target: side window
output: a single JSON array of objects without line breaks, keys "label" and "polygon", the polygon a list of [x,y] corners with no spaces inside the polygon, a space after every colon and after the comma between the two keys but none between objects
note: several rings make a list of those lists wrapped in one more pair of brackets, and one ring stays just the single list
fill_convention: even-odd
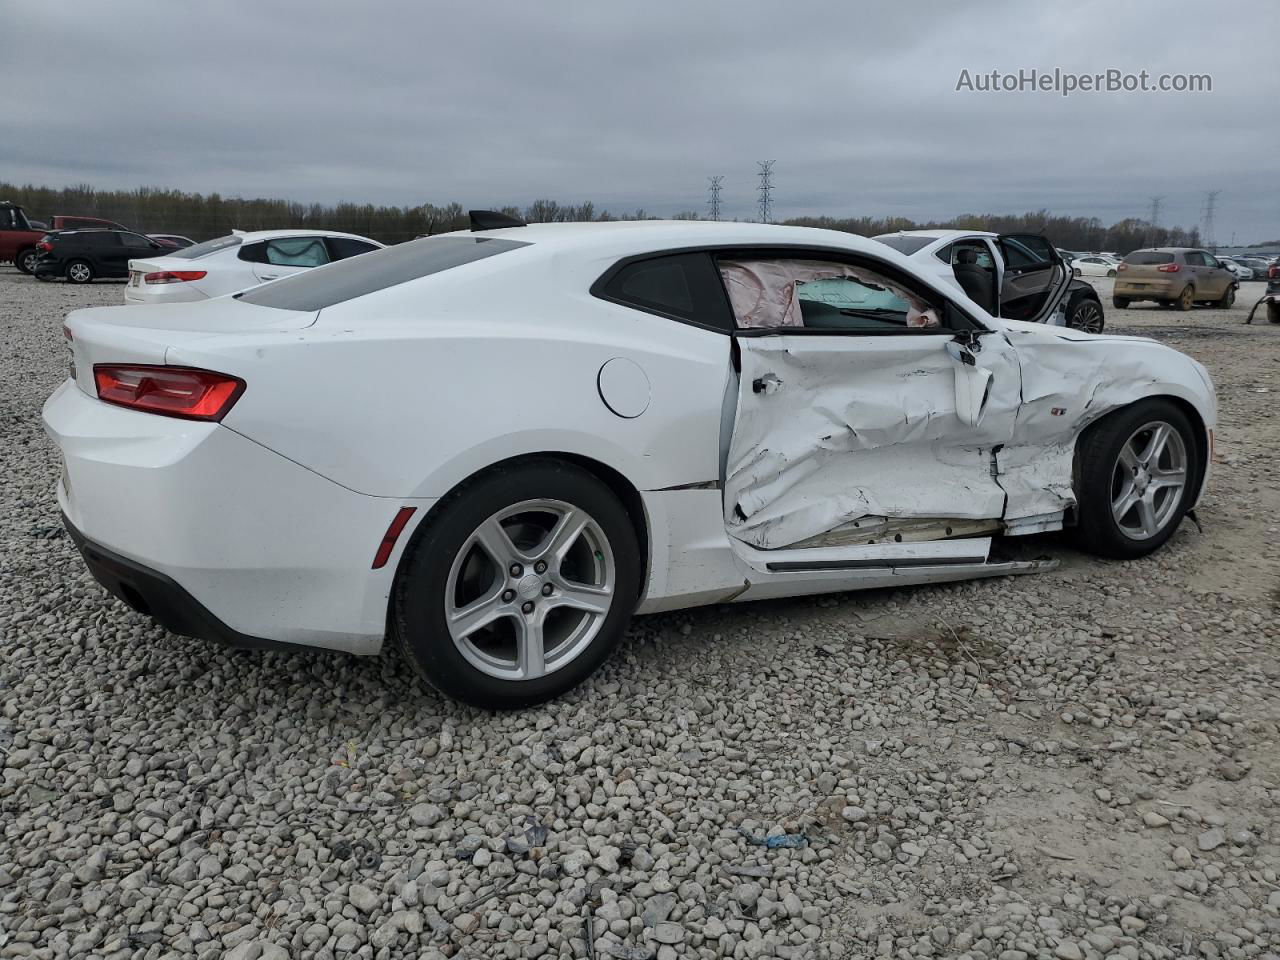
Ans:
[{"label": "side window", "polygon": [[237,253],[237,258],[243,261],[254,263],[267,263],[267,251],[265,242],[258,242],[256,243],[242,244]]},{"label": "side window", "polygon": [[954,244],[950,244],[935,251],[935,256],[942,261],[950,265],[953,261]]},{"label": "side window", "polygon": [[119,234],[109,231],[85,231],[79,235],[92,246],[102,248],[107,248],[118,247],[122,245],[122,241]]},{"label": "side window", "polygon": [[913,292],[869,268],[844,263],[798,259],[723,259],[718,263],[739,329],[801,328],[856,332],[942,331],[941,310]]},{"label": "side window", "polygon": [[144,249],[148,250],[152,249],[152,242],[147,238],[137,234],[131,233],[120,235],[125,246],[134,249]]},{"label": "side window", "polygon": [[17,222],[16,211],[12,208],[0,208],[0,230],[14,230],[18,229]]},{"label": "side window", "polygon": [[328,246],[331,260],[335,261],[370,252],[380,248],[368,242],[346,237],[325,237]]},{"label": "side window", "polygon": [[709,254],[702,251],[654,257],[633,261],[612,269],[593,285],[591,292],[598,297],[647,312],[728,332],[733,329],[733,321],[716,268]]},{"label": "side window", "polygon": [[266,241],[266,255],[268,264],[303,267],[315,267],[330,262],[322,237],[296,237],[270,240]]},{"label": "side window", "polygon": [[1011,267],[1018,268],[1052,263],[1055,258],[1052,246],[1045,238],[1029,235],[1003,236],[998,239],[1007,264]]},{"label": "side window", "polygon": [[1184,261],[1187,265],[1194,266],[1204,265],[1204,260],[1201,254],[1197,251],[1187,251],[1182,255]]}]

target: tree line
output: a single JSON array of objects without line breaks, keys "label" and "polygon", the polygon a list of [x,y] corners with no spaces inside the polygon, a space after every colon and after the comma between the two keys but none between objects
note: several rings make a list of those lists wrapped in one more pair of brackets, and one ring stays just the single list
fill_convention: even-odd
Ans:
[{"label": "tree line", "polygon": [[[117,221],[143,233],[180,233],[198,241],[224,235],[233,229],[314,228],[356,233],[388,244],[468,227],[467,211],[458,203],[399,206],[349,203],[307,204],[268,198],[248,199],[146,187],[130,190],[99,190],[88,185],[54,188],[0,182],[0,197],[20,204],[31,218],[45,220],[56,214],[91,216]],[[801,217],[783,221],[789,225],[820,227],[868,236],[900,230],[951,228],[1042,234],[1063,249],[1127,252],[1145,246],[1199,246],[1198,228],[1156,227],[1134,217],[1107,226],[1098,217],[1065,217],[1042,210],[1018,214],[966,214],[950,219],[919,222],[905,218],[839,217]],[[541,198],[524,207],[509,205],[499,209],[528,222],[569,222],[656,219],[644,209],[617,213],[595,207],[594,203],[566,204]],[[675,219],[704,219],[697,210],[675,213]]]}]

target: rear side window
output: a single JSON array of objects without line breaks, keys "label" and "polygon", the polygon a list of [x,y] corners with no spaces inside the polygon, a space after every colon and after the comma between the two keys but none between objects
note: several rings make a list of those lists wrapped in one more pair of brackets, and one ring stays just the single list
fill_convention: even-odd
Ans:
[{"label": "rear side window", "polygon": [[906,255],[911,255],[938,239],[936,236],[909,236],[889,234],[877,236],[872,238]]},{"label": "rear side window", "polygon": [[185,259],[195,259],[226,249],[238,246],[242,243],[242,238],[235,235],[230,235],[194,244],[181,250],[167,254],[167,256]]},{"label": "rear side window", "polygon": [[329,262],[329,256],[322,237],[307,237],[282,238],[265,241],[267,263],[276,265],[302,267],[314,267],[323,265]]},{"label": "rear side window", "polygon": [[332,260],[339,260],[380,249],[379,247],[369,242],[347,237],[326,237]]},{"label": "rear side window", "polygon": [[1148,265],[1173,263],[1175,256],[1171,253],[1152,251],[1136,251],[1127,255],[1123,262],[1132,265]]},{"label": "rear side window", "polygon": [[724,331],[733,330],[733,320],[718,272],[709,254],[701,252],[668,255],[626,262],[611,269],[593,286],[592,293],[600,298],[647,312]]},{"label": "rear side window", "polygon": [[528,243],[499,238],[473,237],[431,237],[382,249],[340,261],[322,270],[289,276],[235,296],[245,302],[287,310],[315,311],[413,280],[530,245]]}]

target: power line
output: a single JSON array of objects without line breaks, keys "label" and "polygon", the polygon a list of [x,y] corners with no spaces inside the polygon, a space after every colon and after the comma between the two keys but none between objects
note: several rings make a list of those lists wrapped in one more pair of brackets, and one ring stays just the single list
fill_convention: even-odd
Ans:
[{"label": "power line", "polygon": [[1204,217],[1204,234],[1201,240],[1204,245],[1210,247],[1216,254],[1216,245],[1214,237],[1215,227],[1214,222],[1216,199],[1221,191],[1217,190],[1206,191],[1206,199]]},{"label": "power line", "polygon": [[709,182],[709,197],[708,204],[710,208],[710,219],[713,221],[719,221],[721,212],[721,186],[724,178],[721,174],[720,176],[711,176],[707,178]]},{"label": "power line", "polygon": [[775,160],[758,161],[759,174],[759,182],[758,218],[761,223],[770,223],[772,216],[772,170]]}]

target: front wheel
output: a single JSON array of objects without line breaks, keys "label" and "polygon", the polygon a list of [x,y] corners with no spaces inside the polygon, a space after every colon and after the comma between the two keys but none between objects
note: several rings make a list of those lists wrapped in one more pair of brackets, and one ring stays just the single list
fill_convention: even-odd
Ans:
[{"label": "front wheel", "polygon": [[1215,305],[1219,308],[1223,309],[1230,308],[1234,303],[1236,295],[1236,287],[1233,283],[1225,290],[1223,294],[1218,300]]},{"label": "front wheel", "polygon": [[1068,326],[1081,331],[1096,334],[1102,333],[1104,326],[1104,318],[1101,306],[1097,301],[1090,299],[1082,299],[1074,308],[1068,320]]},{"label": "front wheel", "polygon": [[498,709],[528,706],[556,697],[580,683],[601,665],[622,637],[639,595],[641,565],[636,535],[624,507],[604,483],[579,467],[551,459],[498,468],[464,485],[426,521],[402,567],[393,599],[391,626],[404,654],[421,678],[445,694],[478,707]]},{"label": "front wheel", "polygon": [[29,275],[33,273],[38,256],[37,251],[33,248],[26,248],[18,252],[13,263],[20,273]]},{"label": "front wheel", "polygon": [[1125,559],[1142,557],[1156,550],[1170,538],[1193,501],[1199,477],[1195,433],[1186,415],[1171,401],[1148,398],[1110,415],[1088,429],[1078,444],[1079,472],[1077,540],[1085,550],[1104,556]]},{"label": "front wheel", "polygon": [[1129,298],[1117,296],[1113,296],[1113,307],[1117,309],[1124,309],[1128,308],[1131,302]]},{"label": "front wheel", "polygon": [[1267,303],[1267,313],[1268,321],[1273,324],[1280,324],[1280,303],[1272,301]]},{"label": "front wheel", "polygon": [[1112,278],[1116,277],[1117,273],[1115,269],[1109,269],[1106,274],[1107,278]]},{"label": "front wheel", "polygon": [[81,260],[73,260],[67,266],[65,270],[66,279],[72,283],[83,284],[91,282],[94,278],[94,272],[92,267],[88,262]]}]

